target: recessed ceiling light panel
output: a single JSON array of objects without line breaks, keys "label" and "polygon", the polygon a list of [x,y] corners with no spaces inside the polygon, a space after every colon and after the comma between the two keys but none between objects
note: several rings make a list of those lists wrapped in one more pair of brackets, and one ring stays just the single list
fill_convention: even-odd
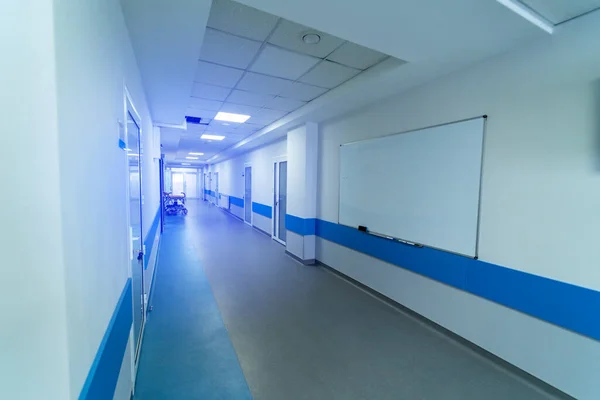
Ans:
[{"label": "recessed ceiling light panel", "polygon": [[191,160],[196,160],[200,159],[197,157],[192,157],[188,156],[187,158],[186,156],[186,159]]},{"label": "recessed ceiling light panel", "polygon": [[220,141],[224,139],[226,137],[224,136],[208,134],[203,134],[202,136],[201,134],[201,139],[210,140],[215,140]]},{"label": "recessed ceiling light panel", "polygon": [[222,112],[218,112],[214,119],[219,121],[223,121],[239,123],[243,123],[247,121],[250,117],[249,115],[238,114],[232,113]]},{"label": "recessed ceiling light panel", "polygon": [[201,156],[205,154],[201,152],[200,152],[190,152],[189,155],[192,156]]}]

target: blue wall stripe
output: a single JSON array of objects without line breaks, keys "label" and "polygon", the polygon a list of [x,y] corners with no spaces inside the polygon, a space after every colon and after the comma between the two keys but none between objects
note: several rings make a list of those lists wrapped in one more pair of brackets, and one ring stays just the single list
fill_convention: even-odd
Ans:
[{"label": "blue wall stripe", "polygon": [[244,208],[244,199],[233,196],[229,196],[231,206],[232,205],[233,205]]},{"label": "blue wall stripe", "polygon": [[126,283],[107,328],[89,372],[79,397],[80,400],[104,400],[113,398],[128,340],[133,319],[132,288],[131,279],[129,278]]},{"label": "blue wall stripe", "polygon": [[316,235],[322,238],[452,286],[589,337],[600,340],[600,319],[597,314],[600,309],[600,292],[493,264],[425,247],[420,248],[396,242],[361,232],[356,229],[323,220],[316,219]]},{"label": "blue wall stripe", "polygon": [[124,149],[122,150],[126,149],[126,143],[121,139],[119,139],[119,148]]},{"label": "blue wall stripe", "polygon": [[266,217],[268,218],[272,218],[272,207],[270,206],[259,203],[253,202],[252,205],[252,210],[253,212]]},{"label": "blue wall stripe", "polygon": [[316,231],[316,219],[312,218],[306,219],[295,216],[290,214],[286,214],[286,218],[285,223],[286,229],[298,234],[306,236],[315,235]]},{"label": "blue wall stripe", "polygon": [[151,226],[144,240],[145,249],[144,256],[144,269],[147,269],[152,251],[155,241],[156,233],[160,224],[160,206],[159,206]]}]

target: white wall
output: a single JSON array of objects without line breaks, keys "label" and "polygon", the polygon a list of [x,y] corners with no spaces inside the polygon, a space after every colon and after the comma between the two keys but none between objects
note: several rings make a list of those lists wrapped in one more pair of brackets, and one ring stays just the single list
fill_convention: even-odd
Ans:
[{"label": "white wall", "polygon": [[[286,156],[287,148],[286,140],[284,139],[254,150],[237,157],[209,166],[209,172],[219,172],[219,188],[220,192],[234,197],[244,198],[244,164],[249,163],[252,167],[252,201],[273,207],[273,165],[275,157]],[[271,220],[258,214],[254,213],[253,218],[253,222],[256,227],[270,234],[272,230]],[[214,181],[212,190],[214,190]]]},{"label": "white wall", "polygon": [[129,274],[127,219],[125,195],[127,178],[125,152],[118,147],[119,121],[123,121],[123,84],[127,85],[133,102],[142,120],[144,158],[142,172],[144,196],[143,214],[144,236],[148,230],[158,207],[158,181],[157,163],[152,158],[153,135],[152,124],[139,74],[118,0],[96,1],[56,0],[54,6],[57,74],[61,204],[63,232],[63,251],[65,256],[70,382],[71,398],[78,396]]},{"label": "white wall", "polygon": [[[319,197],[318,218],[337,222],[338,208],[339,144],[488,114],[481,209],[480,259],[493,263],[600,291],[600,270],[597,266],[600,250],[597,241],[600,236],[600,213],[597,206],[600,198],[600,176],[597,141],[600,134],[600,55],[596,38],[600,37],[600,13],[595,13],[558,31],[552,42],[504,55],[369,107],[344,118],[322,124],[320,134]],[[319,239],[317,258],[407,306],[579,399],[593,399],[600,391],[600,343],[424,278]],[[378,192],[365,181],[365,189]]]},{"label": "white wall", "polygon": [[18,168],[4,168],[0,176],[0,186],[2,195],[0,245],[0,317],[2,323],[0,330],[0,399],[38,399],[61,400],[69,398],[69,376],[64,278],[60,211],[58,140],[54,44],[53,0],[9,0],[2,3],[0,18],[0,52],[3,56],[0,65],[0,131],[2,135],[2,159],[6,166],[18,165]]}]

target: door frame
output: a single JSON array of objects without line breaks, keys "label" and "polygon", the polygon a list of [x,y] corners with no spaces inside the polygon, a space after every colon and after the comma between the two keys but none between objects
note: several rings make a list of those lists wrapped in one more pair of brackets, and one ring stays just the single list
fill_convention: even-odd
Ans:
[{"label": "door frame", "polygon": [[286,243],[277,236],[278,232],[277,230],[279,226],[279,221],[278,204],[277,199],[279,192],[279,166],[281,162],[287,162],[287,155],[281,155],[283,156],[274,157],[272,163],[272,179],[273,184],[272,197],[272,208],[273,212],[272,217],[272,233],[271,235],[272,239],[281,244],[286,245]]},{"label": "door frame", "polygon": [[220,207],[219,179],[219,172],[215,172],[213,173],[215,180],[215,193],[214,197],[215,199],[214,201],[216,206],[219,207]]},{"label": "door frame", "polygon": [[[254,226],[253,221],[254,221],[252,208],[252,197],[253,199],[252,190],[252,183],[253,175],[251,175],[251,180],[250,186],[251,200],[250,205],[246,204],[245,193],[246,195],[246,168],[249,167],[251,168],[251,174],[253,169],[252,163],[248,162],[244,164],[244,214],[243,221],[247,224],[251,226]],[[246,211],[246,207],[250,207],[250,222],[245,221]]]},{"label": "door frame", "polygon": [[[143,184],[142,175],[143,153],[143,128],[140,115],[135,106],[126,85],[124,85],[124,98],[123,121],[124,137],[127,145],[129,138],[127,125],[128,116],[130,113],[138,127],[139,133],[139,167],[140,203],[140,229],[142,237],[139,239],[143,242]],[[142,316],[138,342],[131,352],[131,372],[132,394],[135,389],[135,385],[139,363],[139,355],[144,335],[144,330],[146,321],[147,293],[145,293],[145,275],[143,256],[140,265],[142,272],[141,278],[142,282]],[[127,189],[125,194],[126,208],[126,230],[130,232],[131,221],[130,186],[128,156],[125,157],[126,187]],[[129,233],[128,254],[127,260],[128,270],[128,276],[133,286],[133,277],[132,262],[133,253],[132,240]],[[130,331],[129,339],[132,345],[135,343],[135,335],[133,322]],[[132,290],[132,303],[133,313],[136,312],[136,303],[133,297],[136,291]],[[146,248],[142,248],[142,252],[145,252]]]}]

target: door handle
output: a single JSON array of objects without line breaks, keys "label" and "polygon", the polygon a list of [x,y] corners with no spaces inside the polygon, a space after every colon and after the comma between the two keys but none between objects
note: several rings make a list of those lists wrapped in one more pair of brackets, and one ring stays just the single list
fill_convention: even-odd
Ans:
[{"label": "door handle", "polygon": [[139,261],[141,261],[142,260],[144,255],[143,251],[139,250],[138,252],[137,259]]}]

